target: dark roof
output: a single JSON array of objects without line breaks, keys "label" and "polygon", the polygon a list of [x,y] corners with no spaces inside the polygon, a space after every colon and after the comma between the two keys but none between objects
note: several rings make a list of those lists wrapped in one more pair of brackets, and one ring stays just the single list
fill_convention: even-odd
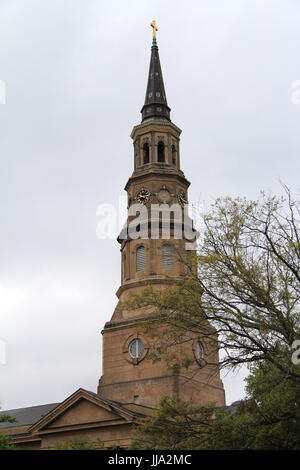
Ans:
[{"label": "dark roof", "polygon": [[13,423],[5,422],[0,423],[0,428],[9,428],[18,426],[22,426],[34,424],[36,422],[55,408],[60,403],[52,403],[48,404],[10,410],[0,412],[0,416],[6,413],[17,420]]},{"label": "dark roof", "polygon": [[155,38],[153,38],[149,71],[147,87],[144,105],[141,111],[142,115],[142,122],[149,119],[165,120],[170,121],[170,109],[168,105],[165,91],[157,43]]}]

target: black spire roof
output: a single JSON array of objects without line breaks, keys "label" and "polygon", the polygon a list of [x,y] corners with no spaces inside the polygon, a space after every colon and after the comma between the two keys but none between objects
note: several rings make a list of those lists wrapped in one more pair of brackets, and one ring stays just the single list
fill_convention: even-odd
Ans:
[{"label": "black spire roof", "polygon": [[147,88],[144,106],[141,111],[142,115],[142,122],[149,119],[166,120],[170,121],[170,109],[168,106],[165,91],[159,56],[158,48],[155,36],[154,36],[151,51],[151,55]]}]

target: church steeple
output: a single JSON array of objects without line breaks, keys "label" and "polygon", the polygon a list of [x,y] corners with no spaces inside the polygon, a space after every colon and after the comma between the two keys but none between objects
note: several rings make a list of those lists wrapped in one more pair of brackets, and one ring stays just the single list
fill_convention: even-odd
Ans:
[{"label": "church steeple", "polygon": [[[153,20],[153,40],[147,89],[145,103],[142,109],[142,122],[134,127],[131,134],[134,146],[134,169],[125,187],[128,197],[128,215],[127,220],[118,238],[121,254],[121,284],[117,292],[119,301],[110,321],[106,323],[103,332],[103,375],[99,382],[98,393],[110,400],[155,407],[161,395],[176,395],[185,400],[194,399],[200,404],[214,402],[219,406],[225,406],[223,385],[213,364],[218,363],[217,351],[211,351],[210,343],[202,345],[209,365],[205,368],[197,355],[198,339],[192,331],[190,341],[179,346],[178,353],[186,358],[200,370],[174,370],[163,360],[154,364],[149,353],[155,347],[153,338],[143,330],[143,325],[155,312],[155,307],[143,305],[136,309],[130,308],[127,303],[132,295],[142,294],[146,288],[161,291],[170,287],[176,288],[178,281],[182,280],[190,270],[185,259],[188,263],[187,244],[195,240],[184,229],[192,224],[188,224],[185,209],[188,198],[189,182],[180,168],[180,137],[181,131],[170,119],[170,109],[167,103],[155,34],[157,29]],[[165,332],[168,325],[157,325],[159,332]]]},{"label": "church steeple", "polygon": [[[141,111],[142,115],[142,122],[150,119],[170,121],[170,109],[167,102],[163,79],[156,37],[154,34],[151,51],[151,55],[147,87],[144,105]],[[156,30],[155,21],[152,25],[154,33]]]}]

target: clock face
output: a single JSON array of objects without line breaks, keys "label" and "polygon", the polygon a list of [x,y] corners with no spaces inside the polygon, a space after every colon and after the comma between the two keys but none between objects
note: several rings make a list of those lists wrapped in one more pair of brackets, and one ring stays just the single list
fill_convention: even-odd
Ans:
[{"label": "clock face", "polygon": [[150,193],[147,189],[143,188],[138,192],[138,193],[136,197],[139,203],[144,204],[148,201],[150,197]]},{"label": "clock face", "polygon": [[165,204],[166,202],[167,204],[170,200],[170,196],[171,198],[169,191],[166,189],[164,188],[160,190],[157,195],[159,201]]}]

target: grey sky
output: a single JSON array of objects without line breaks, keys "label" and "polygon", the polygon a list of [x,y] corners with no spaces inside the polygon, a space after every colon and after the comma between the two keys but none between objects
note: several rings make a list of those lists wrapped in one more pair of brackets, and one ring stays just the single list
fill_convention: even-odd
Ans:
[{"label": "grey sky", "polygon": [[[126,0],[0,0],[0,79],[6,82],[6,105],[0,105],[0,200],[1,220],[0,243],[0,338],[6,345],[6,365],[0,365],[0,399],[5,409],[63,400],[80,386],[95,391],[101,372],[101,329],[112,313],[116,303],[115,293],[120,283],[120,256],[118,243],[113,240],[99,241],[96,236],[96,207],[102,203],[116,203],[133,168],[133,155],[130,134],[133,126],[139,123],[149,65],[151,41],[150,21],[155,18],[159,27],[158,42],[166,90],[172,121],[182,129],[181,150],[182,169],[191,181],[190,200],[210,202],[219,195],[257,197],[261,188],[280,192],[279,178],[295,191],[299,186],[299,136],[300,106],[291,104],[291,83],[300,78],[300,3],[296,0]],[[241,374],[235,378],[230,375],[224,378],[228,403],[243,395]]]}]

